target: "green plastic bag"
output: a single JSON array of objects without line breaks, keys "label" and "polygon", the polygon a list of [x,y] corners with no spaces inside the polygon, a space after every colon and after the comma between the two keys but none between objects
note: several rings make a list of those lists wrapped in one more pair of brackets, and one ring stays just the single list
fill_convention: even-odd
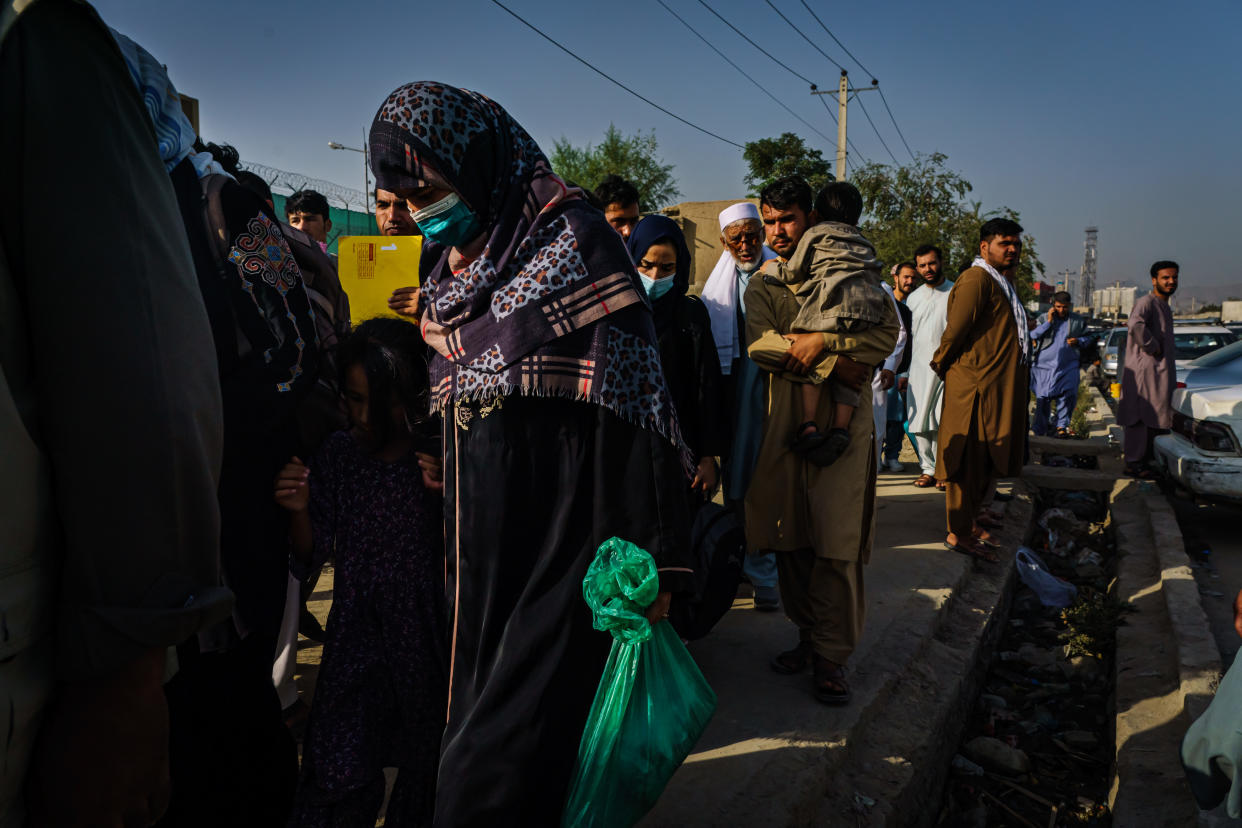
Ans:
[{"label": "green plastic bag", "polygon": [[658,574],[652,555],[629,542],[613,537],[600,547],[583,583],[583,595],[594,614],[594,628],[612,633],[614,642],[584,731],[575,772],[561,825],[565,828],[630,828],[650,809],[702,733],[716,708],[716,697],[669,622],[650,626],[643,612],[658,596]]}]

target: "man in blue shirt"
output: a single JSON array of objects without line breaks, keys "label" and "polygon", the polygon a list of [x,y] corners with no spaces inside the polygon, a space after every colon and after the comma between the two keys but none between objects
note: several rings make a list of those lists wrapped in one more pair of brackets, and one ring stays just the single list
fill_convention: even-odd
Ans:
[{"label": "man in blue shirt", "polygon": [[1070,312],[1072,299],[1067,292],[1061,291],[1053,295],[1053,306],[1044,322],[1030,332],[1036,354],[1031,373],[1032,388],[1036,396],[1036,407],[1032,430],[1038,437],[1049,433],[1049,404],[1056,401],[1055,437],[1068,437],[1071,416],[1075,408],[1079,383],[1080,350],[1091,346],[1093,338],[1085,335],[1085,322]]}]

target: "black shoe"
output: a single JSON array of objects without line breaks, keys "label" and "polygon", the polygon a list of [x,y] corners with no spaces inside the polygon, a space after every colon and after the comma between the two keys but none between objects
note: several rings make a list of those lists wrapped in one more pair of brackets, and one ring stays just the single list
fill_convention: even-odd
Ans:
[{"label": "black shoe", "polygon": [[315,616],[303,605],[299,620],[299,633],[307,638],[320,643],[324,642],[326,637],[323,627]]},{"label": "black shoe", "polygon": [[813,449],[806,454],[808,460],[817,466],[824,467],[830,466],[846,452],[850,442],[850,436],[848,430],[841,428],[834,428],[829,430],[821,445]]}]

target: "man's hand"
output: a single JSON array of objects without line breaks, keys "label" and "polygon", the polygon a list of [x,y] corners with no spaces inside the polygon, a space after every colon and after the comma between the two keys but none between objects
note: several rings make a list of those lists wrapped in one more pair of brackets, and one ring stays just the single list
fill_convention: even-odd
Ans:
[{"label": "man's hand", "polygon": [[170,799],[168,710],[162,686],[166,650],[155,647],[107,678],[63,683],[51,706],[36,743],[27,789],[32,825],[66,828],[94,826],[150,826],[166,812]]},{"label": "man's hand", "polygon": [[1053,322],[1055,319],[1055,313],[1053,309],[1050,309],[1047,313],[1047,318],[1048,322]]},{"label": "man's hand", "polygon": [[1078,339],[1075,337],[1070,337],[1066,339],[1066,344],[1070,346],[1078,346]]},{"label": "man's hand", "polygon": [[443,462],[442,458],[421,452],[416,452],[424,486],[430,491],[443,492],[444,487],[443,476]]},{"label": "man's hand", "polygon": [[872,370],[869,366],[859,363],[846,355],[838,355],[832,373],[833,378],[843,383],[854,390],[858,391],[871,382]]},{"label": "man's hand", "polygon": [[309,500],[309,488],[308,484],[309,468],[295,455],[279,472],[275,481],[275,499],[276,503],[292,513],[307,511]]},{"label": "man's hand", "polygon": [[794,333],[784,335],[791,342],[791,346],[784,358],[783,369],[799,375],[807,375],[825,349],[824,338],[821,333]]},{"label": "man's hand", "polygon": [[892,388],[896,381],[896,377],[893,371],[886,369],[882,369],[879,374],[880,380],[880,389],[886,391]]},{"label": "man's hand", "polygon": [[899,392],[906,393],[908,389],[908,377],[898,377],[897,385]]},{"label": "man's hand", "polygon": [[657,597],[645,612],[645,616],[649,623],[653,626],[664,620],[667,620],[671,603],[671,592],[660,592]]},{"label": "man's hand", "polygon": [[420,292],[419,287],[402,287],[396,289],[388,299],[388,306],[394,312],[400,315],[416,319],[419,317],[418,307]]},{"label": "man's hand", "polygon": [[719,483],[719,471],[714,457],[704,457],[698,462],[695,476],[691,485],[691,489],[700,490],[706,496],[710,497],[715,491]]}]

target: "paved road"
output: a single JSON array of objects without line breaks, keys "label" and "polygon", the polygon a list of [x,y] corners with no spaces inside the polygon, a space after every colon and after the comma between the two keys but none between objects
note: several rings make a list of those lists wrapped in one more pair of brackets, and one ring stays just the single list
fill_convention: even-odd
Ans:
[{"label": "paved road", "polygon": [[1186,544],[1186,550],[1195,566],[1194,571],[1200,590],[1202,604],[1221,653],[1223,667],[1229,668],[1242,643],[1234,628],[1232,607],[1234,600],[1242,586],[1242,533],[1238,530],[1242,522],[1242,508],[1226,505],[1197,506],[1187,501],[1171,497]]}]

